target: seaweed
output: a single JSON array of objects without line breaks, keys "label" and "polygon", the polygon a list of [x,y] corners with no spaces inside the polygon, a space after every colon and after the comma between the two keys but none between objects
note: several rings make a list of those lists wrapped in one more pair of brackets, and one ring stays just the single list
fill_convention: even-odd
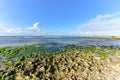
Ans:
[{"label": "seaweed", "polygon": [[[117,47],[101,47],[87,46],[83,46],[67,45],[63,47],[59,50],[53,49],[51,49],[55,47],[53,47],[46,49],[45,45],[30,45],[28,46],[21,46],[5,47],[1,47],[0,50],[1,54],[3,54],[7,55],[5,59],[1,61],[1,65],[2,63],[4,66],[4,68],[0,68],[0,79],[3,80],[10,80],[25,79],[27,80],[32,79],[36,80],[43,79],[80,79],[85,80],[83,79],[90,80],[95,80],[99,79],[100,75],[104,76],[103,75],[102,71],[103,72],[107,67],[108,71],[111,70],[111,66],[113,62],[115,64],[114,60],[119,62],[120,58],[119,59],[120,53],[120,49]],[[108,78],[102,77],[100,78],[102,79],[106,79]],[[106,64],[108,63],[111,63],[111,65]]]}]

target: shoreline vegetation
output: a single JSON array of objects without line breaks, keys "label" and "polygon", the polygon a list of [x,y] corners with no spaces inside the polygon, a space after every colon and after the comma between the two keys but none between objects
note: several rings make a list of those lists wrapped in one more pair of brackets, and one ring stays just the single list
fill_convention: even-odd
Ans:
[{"label": "shoreline vegetation", "polygon": [[90,38],[111,38],[120,39],[120,36],[85,36],[83,37]]},{"label": "shoreline vegetation", "polygon": [[105,46],[98,47],[92,46],[83,46],[67,45],[58,49],[55,49],[55,47],[48,48],[47,49],[45,45],[30,45],[28,46],[22,46],[4,47],[0,47],[0,80],[120,80],[120,49],[119,47]]}]

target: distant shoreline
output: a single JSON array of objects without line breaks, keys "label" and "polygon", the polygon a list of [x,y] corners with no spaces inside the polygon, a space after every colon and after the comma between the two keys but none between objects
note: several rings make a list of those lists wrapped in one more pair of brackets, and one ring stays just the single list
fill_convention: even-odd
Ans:
[{"label": "distant shoreline", "polygon": [[83,37],[90,38],[111,38],[120,39],[120,36],[85,36]]}]

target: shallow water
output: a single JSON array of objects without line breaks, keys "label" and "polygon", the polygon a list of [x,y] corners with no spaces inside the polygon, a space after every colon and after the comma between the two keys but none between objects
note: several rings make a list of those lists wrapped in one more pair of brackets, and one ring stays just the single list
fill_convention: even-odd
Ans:
[{"label": "shallow water", "polygon": [[119,39],[115,39],[99,38],[91,38],[75,37],[64,37],[56,36],[58,37],[54,36],[51,37],[47,36],[1,36],[0,39],[0,46],[10,46],[19,45],[23,45],[38,44],[44,44],[51,45],[49,44],[56,45],[62,45],[71,44],[83,46],[87,46],[91,45],[96,46],[120,46],[120,41]]}]

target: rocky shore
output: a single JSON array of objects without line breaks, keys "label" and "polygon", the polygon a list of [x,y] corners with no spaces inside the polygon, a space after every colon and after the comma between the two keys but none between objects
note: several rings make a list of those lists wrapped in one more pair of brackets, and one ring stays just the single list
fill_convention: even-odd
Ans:
[{"label": "rocky shore", "polygon": [[49,52],[43,52],[28,54],[20,56],[18,59],[9,61],[8,62],[7,66],[0,70],[0,79],[3,80],[43,80],[120,80],[120,50],[119,48],[101,47],[80,47],[72,45],[68,45],[70,46],[67,46],[63,49],[61,51]]}]

